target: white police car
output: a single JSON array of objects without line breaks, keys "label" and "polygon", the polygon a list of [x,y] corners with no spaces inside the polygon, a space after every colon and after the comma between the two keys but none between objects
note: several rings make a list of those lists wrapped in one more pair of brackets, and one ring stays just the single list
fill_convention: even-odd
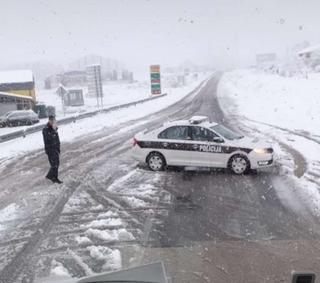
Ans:
[{"label": "white police car", "polygon": [[136,135],[133,140],[132,156],[138,161],[147,163],[150,169],[154,171],[159,171],[164,169],[166,165],[173,166],[211,167],[226,168],[230,168],[234,173],[239,174],[247,173],[250,169],[254,170],[260,168],[272,166],[274,154],[273,148],[268,144],[242,136],[219,124],[210,122],[208,118],[204,116],[195,116],[187,120],[183,120],[166,123],[162,128],[148,132],[144,132]]}]

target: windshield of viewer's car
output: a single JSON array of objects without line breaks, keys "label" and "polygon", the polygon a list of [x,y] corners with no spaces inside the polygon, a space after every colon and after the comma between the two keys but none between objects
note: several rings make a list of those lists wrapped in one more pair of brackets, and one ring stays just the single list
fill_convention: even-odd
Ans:
[{"label": "windshield of viewer's car", "polygon": [[103,273],[114,272],[156,262],[163,263],[169,282],[268,283],[287,281],[293,271],[312,271],[320,275],[320,0],[23,0],[0,0],[0,283],[46,283],[75,281]]}]

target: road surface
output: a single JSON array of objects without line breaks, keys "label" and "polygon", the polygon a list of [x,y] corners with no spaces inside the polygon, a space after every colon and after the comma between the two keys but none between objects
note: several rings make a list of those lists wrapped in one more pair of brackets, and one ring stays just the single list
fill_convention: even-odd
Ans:
[{"label": "road surface", "polygon": [[44,282],[46,277],[50,275],[50,269],[59,266],[72,276],[79,277],[103,271],[124,268],[158,260],[164,261],[171,282],[289,282],[291,270],[312,270],[319,273],[319,221],[298,198],[291,194],[291,200],[279,197],[279,190],[297,189],[284,174],[272,172],[261,172],[255,175],[236,176],[224,170],[186,171],[171,168],[165,172],[153,173],[130,158],[131,139],[135,133],[147,128],[158,128],[164,121],[189,117],[196,114],[209,116],[211,120],[235,127],[236,123],[224,117],[215,95],[220,76],[216,75],[206,83],[177,103],[158,113],[83,137],[62,146],[61,167],[61,177],[64,181],[63,186],[53,185],[44,179],[48,165],[43,150],[35,151],[9,163],[2,169],[0,179],[0,209],[19,207],[13,220],[8,219],[5,229],[0,231],[0,282]]}]

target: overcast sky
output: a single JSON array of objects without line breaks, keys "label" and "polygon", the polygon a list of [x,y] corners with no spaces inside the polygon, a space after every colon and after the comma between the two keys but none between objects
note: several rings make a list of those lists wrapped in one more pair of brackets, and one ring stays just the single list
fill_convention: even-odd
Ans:
[{"label": "overcast sky", "polygon": [[83,55],[90,54],[97,54],[118,59],[126,63],[129,67],[157,63],[164,65],[174,65],[188,59],[201,64],[213,64],[219,67],[251,64],[257,52],[277,52],[282,55],[287,48],[306,39],[314,44],[320,43],[320,15],[320,0],[201,0],[187,1],[167,0],[55,0],[27,0],[1,0],[0,33],[0,66],[42,60],[62,64]]}]

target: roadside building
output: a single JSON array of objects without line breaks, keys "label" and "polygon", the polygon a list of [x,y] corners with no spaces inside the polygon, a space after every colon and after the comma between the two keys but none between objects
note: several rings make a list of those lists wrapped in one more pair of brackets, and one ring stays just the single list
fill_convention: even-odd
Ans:
[{"label": "roadside building", "polygon": [[12,71],[1,71],[0,74],[0,91],[3,92],[30,97],[35,101],[36,99],[35,90],[35,86],[33,74],[31,70],[16,70]]},{"label": "roadside building", "polygon": [[35,85],[33,76],[32,71],[28,70],[17,70],[15,71],[4,71],[0,72],[0,115],[2,115],[9,111],[27,109],[33,109],[35,104],[36,99],[35,92]]},{"label": "roadside building", "polygon": [[0,116],[10,111],[17,110],[29,109],[33,109],[35,104],[35,102],[32,97],[26,96],[27,95],[22,95],[14,94],[6,92],[0,92]]},{"label": "roadside building", "polygon": [[84,105],[83,90],[81,89],[74,89],[66,88],[64,85],[60,84],[60,85],[56,91],[56,92],[62,100],[63,105],[64,107],[71,106],[82,106]]},{"label": "roadside building", "polygon": [[83,90],[81,89],[68,89],[67,93],[64,96],[64,105],[67,106],[82,106],[84,105]]},{"label": "roadside building", "polygon": [[85,71],[77,70],[72,70],[74,71],[69,71],[62,74],[57,75],[57,81],[62,84],[66,86],[76,86],[85,84],[87,79]]},{"label": "roadside building", "polygon": [[303,49],[297,52],[297,54],[301,59],[306,66],[317,71],[320,71],[320,44],[318,45],[310,46]]}]

